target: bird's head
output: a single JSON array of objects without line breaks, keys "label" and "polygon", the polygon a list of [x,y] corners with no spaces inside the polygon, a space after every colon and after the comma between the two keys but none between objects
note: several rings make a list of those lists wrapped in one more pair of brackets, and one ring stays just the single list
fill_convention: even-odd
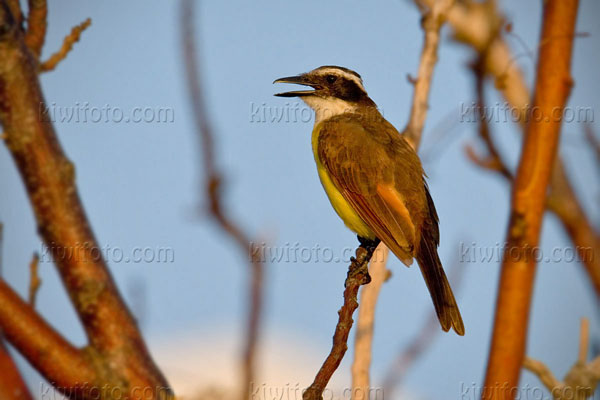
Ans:
[{"label": "bird's head", "polygon": [[317,118],[321,114],[325,112],[330,116],[344,112],[354,111],[361,107],[375,107],[375,103],[370,99],[364,88],[362,80],[359,74],[349,69],[337,66],[322,66],[309,72],[294,76],[277,79],[273,83],[290,83],[313,87],[313,89],[284,92],[275,94],[275,96],[284,97],[299,97],[317,112]]}]

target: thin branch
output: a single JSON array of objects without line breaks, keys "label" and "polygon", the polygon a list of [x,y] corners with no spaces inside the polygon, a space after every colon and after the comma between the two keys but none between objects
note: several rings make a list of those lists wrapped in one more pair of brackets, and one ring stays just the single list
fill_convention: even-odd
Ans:
[{"label": "thin branch", "polygon": [[[196,33],[193,20],[194,12],[194,0],[183,0],[181,4],[181,31],[187,81],[195,119],[196,131],[199,137],[203,163],[201,170],[204,176],[205,184],[205,195],[209,204],[209,211],[219,227],[237,244],[241,253],[246,256],[255,254],[252,238],[241,229],[222,207],[222,175],[218,169],[215,159],[214,136],[204,96],[200,65],[197,61],[198,46],[195,41]],[[248,292],[249,301],[248,318],[246,326],[246,340],[243,353],[243,378],[240,397],[242,400],[248,398],[248,390],[255,377],[255,357],[259,334],[260,323],[262,314],[264,263],[259,257],[251,256],[250,273]]]},{"label": "thin branch", "polygon": [[[0,399],[13,400],[31,400],[32,397],[13,359],[4,343],[4,339],[1,329],[0,331],[0,370],[3,373],[0,373]],[[0,221],[0,282],[3,278],[3,272],[2,268],[3,258],[3,225]]]},{"label": "thin branch", "polygon": [[61,61],[64,60],[72,49],[74,44],[80,40],[81,35],[91,24],[91,20],[92,19],[88,18],[78,25],[72,28],[70,33],[64,38],[61,48],[40,65],[40,72],[46,72],[54,70]]},{"label": "thin branch", "polygon": [[[540,42],[547,43],[540,47],[533,106],[540,111],[542,118],[529,121],[524,138],[523,148],[513,188],[511,214],[507,237],[507,247],[503,257],[492,340],[484,388],[505,387],[514,395],[512,388],[517,387],[525,351],[530,306],[536,267],[536,261],[531,252],[538,245],[545,205],[547,187],[552,174],[552,166],[558,152],[561,122],[548,118],[555,110],[564,108],[572,85],[570,66],[578,0],[549,0],[544,3],[544,14]],[[508,394],[484,389],[482,398],[504,398]]]},{"label": "thin branch", "polygon": [[5,345],[2,335],[0,335],[0,370],[3,373],[0,373],[0,398],[4,400],[31,400],[33,399],[14,361]]},{"label": "thin branch", "polygon": [[578,359],[568,372],[562,382],[555,378],[552,372],[543,362],[526,357],[523,363],[523,367],[535,374],[550,392],[554,399],[559,400],[584,400],[591,397],[594,393],[600,379],[600,365],[597,358],[589,363],[587,361],[587,352],[589,344],[589,320],[586,318],[582,318],[581,322]]},{"label": "thin branch", "polygon": [[28,0],[27,30],[25,34],[25,43],[38,60],[40,57],[45,40],[47,28],[47,0]]},{"label": "thin branch", "polygon": [[590,122],[584,125],[584,131],[586,139],[588,143],[593,150],[596,162],[600,170],[600,139],[596,135]]},{"label": "thin branch", "polygon": [[[417,78],[414,83],[414,88],[412,104],[409,120],[404,132],[405,137],[410,144],[417,149],[423,130],[427,112],[429,106],[428,101],[434,68],[437,61],[437,55],[440,36],[440,29],[445,20],[445,16],[455,0],[433,0],[428,10],[422,10],[423,14],[422,24],[424,31],[424,43],[421,55]],[[422,4],[417,1],[417,5]]]},{"label": "thin branch", "polygon": [[352,397],[358,399],[368,399],[368,394],[370,390],[370,375],[369,371],[371,363],[372,343],[373,339],[375,311],[380,290],[384,282],[390,277],[391,273],[386,267],[389,254],[389,250],[384,243],[380,243],[375,253],[376,257],[371,262],[369,268],[369,273],[371,277],[371,283],[362,288],[360,296],[360,307],[357,320],[357,326],[355,332],[354,359],[351,369],[352,375]]},{"label": "thin branch", "polygon": [[[171,394],[166,381],[151,359],[135,322],[119,293],[104,258],[98,256],[100,247],[95,238],[79,197],[75,180],[75,168],[63,152],[53,126],[47,115],[43,95],[39,84],[38,65],[25,42],[22,30],[17,26],[4,0],[0,0],[0,25],[4,28],[0,37],[0,105],[0,122],[6,133],[5,143],[13,158],[24,183],[35,215],[39,233],[54,259],[56,266],[89,340],[89,364],[87,368],[80,362],[48,364],[53,358],[38,349],[61,343],[50,329],[34,332],[25,322],[40,324],[41,319],[13,295],[8,294],[8,287],[3,286],[0,326],[5,332],[8,340],[49,380],[66,388],[82,384],[83,380],[68,380],[93,367],[98,375],[84,374],[89,384],[97,383],[93,377],[120,388],[126,393],[136,387],[150,387],[155,398],[169,398]],[[80,354],[74,354],[73,358],[80,358]],[[68,343],[62,343],[64,349]]]},{"label": "thin branch", "polygon": [[41,284],[41,280],[40,280],[38,272],[39,264],[39,255],[35,252],[29,265],[30,269],[30,274],[29,295],[28,300],[31,307],[34,308],[38,290]]},{"label": "thin branch", "polygon": [[360,286],[369,283],[371,279],[368,270],[368,264],[376,249],[379,241],[367,244],[363,243],[356,249],[356,258],[353,257],[350,265],[345,283],[344,298],[344,302],[341,308],[338,312],[339,317],[333,338],[333,344],[330,352],[317,374],[313,382],[306,390],[303,394],[303,400],[323,400],[322,395],[331,377],[340,364],[347,349],[347,341],[353,322],[352,316],[358,305],[357,297]]},{"label": "thin branch", "polygon": [[581,323],[580,332],[579,345],[578,361],[584,363],[587,361],[588,356],[589,342],[589,319],[585,318],[582,318]]},{"label": "thin branch", "polygon": [[0,279],[2,279],[4,275],[2,274],[4,273],[3,268],[3,262],[4,252],[3,248],[4,244],[4,226],[2,222],[0,222]]},{"label": "thin branch", "polygon": [[512,181],[513,175],[497,148],[492,136],[485,112],[486,108],[484,89],[485,79],[485,69],[486,51],[484,50],[478,57],[472,68],[475,76],[476,88],[476,110],[478,115],[479,125],[478,133],[487,150],[488,155],[484,158],[477,155],[474,149],[470,145],[466,149],[467,155],[470,160],[482,168],[497,172],[507,180]]},{"label": "thin branch", "polygon": [[545,364],[540,361],[533,359],[529,357],[525,357],[523,363],[523,367],[528,370],[535,374],[546,387],[552,392],[556,390],[562,390],[563,384],[557,379],[549,368]]}]

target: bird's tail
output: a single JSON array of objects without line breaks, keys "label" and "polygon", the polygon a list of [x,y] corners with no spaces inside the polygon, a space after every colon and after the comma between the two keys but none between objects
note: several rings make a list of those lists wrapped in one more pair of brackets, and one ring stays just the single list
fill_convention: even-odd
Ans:
[{"label": "bird's tail", "polygon": [[464,335],[465,331],[460,312],[437,252],[437,247],[426,232],[421,236],[421,241],[417,256],[416,256],[418,263],[434,304],[435,310],[443,330],[448,332],[451,327],[459,335]]}]

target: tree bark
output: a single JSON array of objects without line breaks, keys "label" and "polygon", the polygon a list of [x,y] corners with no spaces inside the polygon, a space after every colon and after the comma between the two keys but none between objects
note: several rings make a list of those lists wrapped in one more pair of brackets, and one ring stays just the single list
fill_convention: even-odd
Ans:
[{"label": "tree bark", "polygon": [[525,132],[523,148],[512,192],[511,214],[501,272],[492,340],[485,382],[482,392],[482,399],[512,399],[515,394],[525,353],[527,330],[536,266],[536,254],[546,202],[546,194],[558,148],[561,124],[560,120],[555,118],[557,110],[563,111],[572,85],[570,65],[578,4],[578,0],[549,0],[544,3],[544,13],[533,105],[533,111]]}]

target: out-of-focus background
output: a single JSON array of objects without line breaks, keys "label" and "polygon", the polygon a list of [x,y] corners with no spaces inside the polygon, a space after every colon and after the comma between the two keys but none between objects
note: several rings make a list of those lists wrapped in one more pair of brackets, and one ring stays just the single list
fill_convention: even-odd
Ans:
[{"label": "out-of-focus background", "polygon": [[[198,150],[183,65],[178,2],[132,1],[62,1],[49,3],[49,30],[44,56],[56,50],[70,28],[90,16],[94,22],[57,70],[42,76],[43,89],[62,144],[76,166],[80,194],[93,227],[120,288],[141,325],[151,351],[180,396],[211,388],[234,388],[238,381],[238,361],[245,329],[247,260],[198,208],[202,200]],[[202,2],[195,17],[209,111],[215,126],[218,162],[226,173],[226,206],[247,230],[268,242],[264,316],[259,351],[257,390],[307,387],[330,348],[349,256],[358,243],[332,210],[318,180],[310,147],[313,114],[295,99],[274,98],[272,80],[328,64],[345,66],[361,73],[367,90],[389,121],[401,130],[407,120],[413,90],[406,74],[415,75],[422,43],[420,14],[411,1],[329,1],[282,2],[261,0],[250,2]],[[509,192],[502,178],[476,168],[465,156],[464,145],[476,142],[476,125],[467,112],[474,100],[471,51],[443,35],[421,151],[441,223],[440,255],[448,271],[462,264],[462,282],[456,293],[466,326],[466,337],[443,333],[411,369],[393,398],[477,398],[487,359],[500,259],[508,216]],[[598,338],[598,314],[594,294],[555,217],[545,218],[542,240],[544,259],[539,265],[529,331],[528,354],[547,363],[557,376],[562,376],[575,361],[580,317],[591,317],[592,338]],[[42,285],[36,307],[58,329],[80,346],[86,340],[45,248],[40,244],[28,199],[7,149],[0,149],[0,221],[4,222],[3,275],[20,294],[27,294],[31,253],[40,252]],[[383,287],[377,311],[371,383],[377,387],[397,354],[417,335],[433,308],[418,268],[405,269],[396,258],[389,260],[393,276]],[[574,88],[568,105],[597,111],[600,105],[598,1],[581,0],[577,31],[590,34],[576,39],[573,62]],[[561,148],[572,181],[593,222],[600,221],[599,172],[584,137],[581,120],[564,124]],[[541,2],[507,0],[498,3],[514,27],[508,39],[531,85],[541,17]],[[509,120],[492,126],[502,151],[513,166],[517,162],[520,134]],[[349,385],[350,349],[330,386],[338,392]],[[34,393],[44,393],[41,378],[19,359]],[[521,385],[540,388],[538,379],[524,371]],[[504,101],[489,90],[488,104]],[[267,392],[257,391],[256,398],[268,398]]]}]

